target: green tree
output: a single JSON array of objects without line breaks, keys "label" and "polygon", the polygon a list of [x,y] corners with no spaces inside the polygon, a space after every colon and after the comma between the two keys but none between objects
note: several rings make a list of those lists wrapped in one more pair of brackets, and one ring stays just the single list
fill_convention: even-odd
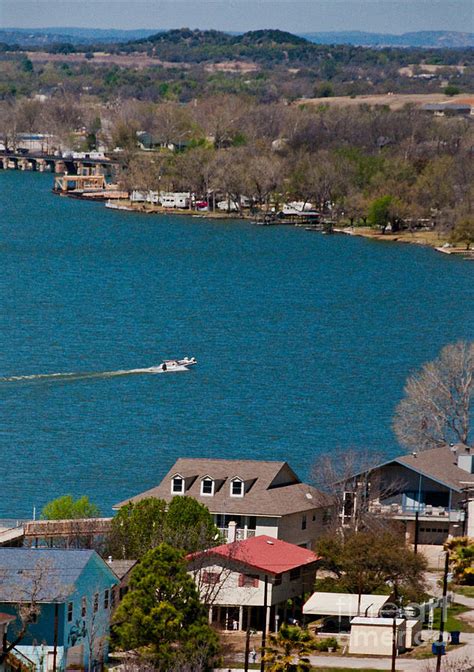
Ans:
[{"label": "green tree", "polygon": [[[424,589],[423,574],[426,568],[426,562],[422,555],[417,555],[406,546],[403,536],[395,531],[375,529],[351,533],[345,536],[325,535],[317,541],[317,552],[323,558],[322,567],[332,573],[336,592],[344,591],[357,594],[387,592],[392,589],[396,597],[401,596],[410,600],[417,600],[423,595]],[[327,578],[324,582],[327,590],[332,578]]]},{"label": "green tree", "polygon": [[169,672],[180,668],[182,661],[195,664],[193,669],[209,669],[216,661],[219,649],[217,636],[208,624],[208,616],[206,608],[201,604],[196,586],[191,576],[187,572],[187,566],[183,553],[166,544],[162,544],[147,552],[133,571],[130,580],[129,590],[115,613],[113,632],[119,647],[125,650],[138,650],[155,665],[158,670]]},{"label": "green tree", "polygon": [[220,534],[208,509],[194,498],[185,496],[176,496],[171,501],[168,507],[165,518],[164,541],[189,553],[209,548],[221,542]]},{"label": "green tree", "polygon": [[452,96],[457,95],[460,93],[460,89],[458,86],[454,85],[447,85],[444,89],[444,94],[447,96]]},{"label": "green tree", "polygon": [[293,626],[283,623],[278,633],[269,635],[269,644],[265,648],[263,659],[269,672],[309,672],[311,669],[311,664],[308,656],[316,649],[315,641],[308,631],[303,630],[297,626]]},{"label": "green tree", "polygon": [[64,495],[47,503],[43,508],[41,514],[41,518],[47,520],[76,519],[91,518],[100,517],[100,512],[99,508],[89,500],[87,496],[80,497],[75,501],[71,495]]},{"label": "green tree", "polygon": [[461,243],[466,245],[466,250],[469,250],[472,243],[474,243],[474,218],[470,217],[460,220],[455,226],[452,232],[450,237],[450,241],[454,243]]},{"label": "green tree", "polygon": [[208,509],[191,497],[175,496],[168,505],[164,500],[151,497],[143,499],[135,504],[131,502],[121,508],[114,518],[109,539],[108,552],[115,557],[139,559],[149,550],[164,542],[189,553],[205,549],[220,543],[220,536]]},{"label": "green tree", "polygon": [[391,207],[393,199],[389,194],[373,200],[369,207],[368,214],[368,222],[371,227],[380,227],[384,233],[390,221]]}]

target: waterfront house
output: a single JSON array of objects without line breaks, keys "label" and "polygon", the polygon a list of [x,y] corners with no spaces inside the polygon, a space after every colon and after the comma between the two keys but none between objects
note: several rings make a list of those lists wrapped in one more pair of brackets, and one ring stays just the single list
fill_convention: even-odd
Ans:
[{"label": "waterfront house", "polygon": [[22,621],[19,616],[27,610],[29,614],[27,630],[14,648],[30,660],[37,672],[46,672],[54,668],[61,669],[72,667],[88,669],[90,660],[92,668],[101,667],[107,659],[112,590],[118,582],[117,577],[95,551],[83,550],[0,548],[0,612],[14,616],[16,621],[9,626],[9,636],[13,643],[21,631]]},{"label": "waterfront house", "polygon": [[[407,541],[412,544],[417,543],[432,559],[442,551],[442,546],[450,537],[465,535],[474,537],[474,449],[461,445],[449,446],[444,446],[400,456],[379,465],[364,473],[356,474],[345,482],[344,506],[340,514],[344,522],[348,522],[355,514],[358,505],[357,498],[363,496],[368,502],[369,510],[376,515],[397,520],[403,525]],[[360,487],[361,481],[365,487]]]},{"label": "waterfront house", "polygon": [[191,496],[207,507],[213,515],[215,523],[229,542],[264,534],[301,546],[310,548],[323,530],[326,508],[322,494],[311,486],[301,482],[287,462],[278,461],[239,460],[182,458],[177,460],[158,486],[119,503],[113,507],[117,509],[129,502],[137,502],[147,497],[154,497],[169,501],[176,496]]},{"label": "waterfront house", "polygon": [[315,581],[318,558],[313,552],[267,535],[263,535],[223,545],[188,556],[189,570],[200,591],[202,601],[209,606],[209,621],[227,630],[246,630],[250,627],[261,631],[266,623],[267,630],[277,630],[278,624],[288,619],[288,601],[292,599],[293,609],[298,601],[302,604],[304,593],[311,589]]}]

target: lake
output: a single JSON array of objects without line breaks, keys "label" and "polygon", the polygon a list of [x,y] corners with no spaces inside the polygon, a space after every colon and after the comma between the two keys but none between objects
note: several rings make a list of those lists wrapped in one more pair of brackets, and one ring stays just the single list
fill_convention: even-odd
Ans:
[{"label": "lake", "polygon": [[[112,504],[157,484],[177,457],[196,456],[288,460],[302,478],[309,479],[316,457],[337,447],[368,448],[389,457],[400,451],[390,426],[394,408],[402,396],[405,378],[451,341],[474,338],[474,264],[417,246],[376,242],[342,235],[324,236],[291,227],[258,227],[246,222],[213,221],[182,216],[155,216],[108,210],[102,205],[53,196],[52,175],[0,171],[0,319],[0,385],[1,407],[0,452],[0,517],[26,517],[61,494],[87,495],[108,515]],[[140,374],[81,377],[20,378],[54,373],[113,372],[152,366],[168,357],[196,356],[199,365],[189,372],[160,375]]]}]

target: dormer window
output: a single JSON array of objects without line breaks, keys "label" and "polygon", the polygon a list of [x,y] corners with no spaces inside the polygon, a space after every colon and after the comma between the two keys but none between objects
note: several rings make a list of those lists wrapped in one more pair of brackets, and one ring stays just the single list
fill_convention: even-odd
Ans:
[{"label": "dormer window", "polygon": [[171,490],[172,494],[184,494],[185,486],[185,482],[183,478],[179,475],[175,475],[172,480]]},{"label": "dormer window", "polygon": [[214,494],[214,481],[212,478],[208,477],[204,477],[201,482],[201,495],[206,496],[213,496]]},{"label": "dormer window", "polygon": [[230,488],[230,492],[231,496],[236,497],[243,497],[244,493],[244,484],[242,480],[238,478],[236,478],[231,481]]}]

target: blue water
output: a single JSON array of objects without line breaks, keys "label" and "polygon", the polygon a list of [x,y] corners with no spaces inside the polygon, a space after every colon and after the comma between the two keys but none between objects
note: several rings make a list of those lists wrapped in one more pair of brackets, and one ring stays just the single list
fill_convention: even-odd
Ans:
[{"label": "blue water", "polygon": [[0,377],[66,372],[102,372],[153,366],[166,357],[194,355],[200,364],[189,373],[100,377],[79,380],[43,379],[0,382],[0,516],[26,516],[52,498],[67,493],[88,495],[108,514],[112,504],[155,485],[178,456],[239,457],[288,460],[302,477],[308,478],[318,454],[340,447],[369,448],[390,456],[400,451],[391,430],[391,418],[407,376],[449,342],[474,337],[474,264],[415,246],[387,244],[343,236],[323,236],[288,227],[260,228],[247,223],[215,222],[185,217],[150,216],[106,210],[102,205],[60,198],[51,194],[51,175],[0,172]]}]

